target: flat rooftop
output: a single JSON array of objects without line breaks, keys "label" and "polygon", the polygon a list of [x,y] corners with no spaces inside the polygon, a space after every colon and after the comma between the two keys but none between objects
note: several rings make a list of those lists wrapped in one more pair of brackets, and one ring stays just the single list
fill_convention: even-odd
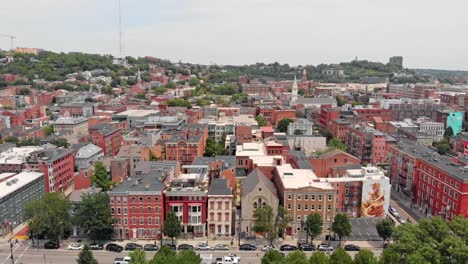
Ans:
[{"label": "flat rooftop", "polygon": [[121,116],[136,117],[142,117],[150,115],[159,113],[159,111],[154,110],[136,109],[131,109],[124,111],[117,114],[117,116]]},{"label": "flat rooftop", "polygon": [[0,199],[1,199],[18,190],[30,183],[38,179],[43,177],[44,175],[43,173],[35,172],[24,171],[9,179],[0,183]]},{"label": "flat rooftop", "polygon": [[317,182],[318,178],[315,174],[312,169],[295,169],[289,164],[285,164],[276,167],[276,168],[286,190],[287,189],[294,189],[301,188],[309,186],[324,189],[334,190],[334,188],[331,184],[324,182]]},{"label": "flat rooftop", "polygon": [[241,145],[238,145],[236,151],[236,156],[265,156],[267,155],[265,145],[262,143],[258,143],[252,142],[254,143],[245,143]]},{"label": "flat rooftop", "polygon": [[0,164],[21,164],[26,162],[26,158],[30,156],[31,154],[32,153],[43,149],[42,147],[32,146],[27,146],[25,147],[17,147],[11,148],[1,153],[0,154]]}]

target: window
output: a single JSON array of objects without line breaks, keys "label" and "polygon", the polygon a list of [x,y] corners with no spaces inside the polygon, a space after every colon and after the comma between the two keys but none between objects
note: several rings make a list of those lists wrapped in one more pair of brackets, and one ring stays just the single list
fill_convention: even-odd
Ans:
[{"label": "window", "polygon": [[120,197],[117,197],[117,204],[120,204]]},{"label": "window", "polygon": [[151,197],[147,197],[147,202],[150,203],[151,203],[152,198]]},{"label": "window", "polygon": [[454,199],[458,199],[458,193],[456,191],[454,194]]},{"label": "window", "polygon": [[218,203],[217,209],[220,210],[222,209],[222,202],[218,202],[217,205]]},{"label": "window", "polygon": [[444,192],[446,195],[447,191],[447,186],[444,186]]},{"label": "window", "polygon": [[331,211],[331,205],[328,205],[327,210],[330,211]]},{"label": "window", "polygon": [[288,210],[291,210],[291,204],[288,204],[287,207]]},{"label": "window", "polygon": [[114,197],[112,197],[108,200],[110,200],[110,204],[114,204]]},{"label": "window", "polygon": [[315,195],[313,193],[311,196],[311,200],[314,201],[315,201]]},{"label": "window", "polygon": [[297,221],[301,221],[301,216],[299,214],[297,217]]},{"label": "window", "polygon": [[297,194],[297,200],[301,200],[302,199],[302,195],[301,194]]},{"label": "window", "polygon": [[132,203],[135,203],[136,201],[136,197],[133,196],[132,199]]},{"label": "window", "polygon": [[222,214],[220,213],[218,213],[217,217],[218,215],[217,220],[218,221],[222,221]]},{"label": "window", "polygon": [[114,209],[115,208],[111,207],[111,214],[114,214]]},{"label": "window", "polygon": [[299,203],[297,206],[297,210],[301,210],[301,205]]},{"label": "window", "polygon": [[128,219],[126,218],[124,218],[124,225],[128,225]]},{"label": "window", "polygon": [[230,220],[229,213],[225,213],[225,221],[228,222]]},{"label": "window", "polygon": [[311,205],[311,211],[315,211],[315,205]]},{"label": "window", "polygon": [[332,195],[328,195],[328,201],[332,201]]},{"label": "window", "polygon": [[144,218],[142,217],[140,217],[140,225],[143,225],[144,223]]},{"label": "window", "polygon": [[322,195],[318,195],[318,200],[321,201],[322,201]]},{"label": "window", "polygon": [[135,225],[136,225],[136,217],[133,217],[132,220],[132,224]]},{"label": "window", "polygon": [[148,220],[148,225],[152,225],[152,218],[148,218],[148,219],[147,222]]},{"label": "window", "polygon": [[127,197],[123,197],[123,204],[127,204]]},{"label": "window", "polygon": [[318,205],[318,210],[321,211],[322,209],[322,205]]},{"label": "window", "polygon": [[230,209],[231,202],[227,201],[225,203],[225,209],[228,210]]},{"label": "window", "polygon": [[337,159],[334,159],[334,163],[337,163]]},{"label": "window", "polygon": [[144,207],[140,207],[139,209],[140,209],[139,213],[144,213]]},{"label": "window", "polygon": [[307,194],[304,195],[304,200],[306,200],[307,201],[309,197],[309,195]]},{"label": "window", "polygon": [[211,201],[210,204],[210,210],[214,210],[214,201]]},{"label": "window", "polygon": [[124,215],[127,215],[128,212],[126,211],[128,210],[127,207],[122,208],[124,209]]},{"label": "window", "polygon": [[291,200],[292,199],[292,195],[290,194],[288,194],[288,200]]},{"label": "window", "polygon": [[147,213],[150,214],[152,213],[152,208],[150,207],[147,208]]},{"label": "window", "polygon": [[308,205],[306,205],[308,204],[304,205],[304,210],[307,211],[308,209]]},{"label": "window", "polygon": [[159,212],[159,207],[155,207],[155,213],[158,214]]},{"label": "window", "polygon": [[155,224],[159,225],[160,223],[160,219],[161,218],[157,217],[155,219]]}]

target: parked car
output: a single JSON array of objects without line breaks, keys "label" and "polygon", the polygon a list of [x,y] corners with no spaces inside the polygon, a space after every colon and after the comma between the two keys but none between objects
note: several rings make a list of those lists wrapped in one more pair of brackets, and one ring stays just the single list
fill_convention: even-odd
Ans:
[{"label": "parked car", "polygon": [[102,250],[104,248],[103,244],[102,244],[93,243],[89,245],[89,248],[92,250]]},{"label": "parked car", "polygon": [[105,246],[106,251],[117,252],[122,252],[124,248],[121,246],[117,244],[114,243],[110,243],[106,245],[106,248]]},{"label": "parked car", "polygon": [[302,251],[315,251],[315,247],[311,244],[307,243],[299,243],[298,248]]},{"label": "parked car", "polygon": [[292,245],[286,244],[285,244],[280,247],[280,251],[293,251],[297,250],[297,247]]},{"label": "parked car", "polygon": [[359,251],[360,249],[360,247],[356,245],[350,244],[348,244],[344,246],[344,249],[347,251]]},{"label": "parked car", "polygon": [[143,248],[146,251],[155,251],[159,250],[159,247],[157,245],[151,244],[145,244]]},{"label": "parked car", "polygon": [[170,244],[165,244],[162,246],[166,246],[173,250],[177,250],[177,249],[176,245]]},{"label": "parked car", "polygon": [[76,243],[72,244],[71,243],[68,247],[68,250],[82,250],[84,247],[84,245]]},{"label": "parked car", "polygon": [[143,249],[143,246],[139,244],[133,243],[127,243],[125,246],[125,250],[128,251],[132,251],[138,249]]},{"label": "parked car", "polygon": [[225,244],[217,244],[219,245],[215,245],[214,250],[229,250],[229,246]]},{"label": "parked car", "polygon": [[195,250],[202,251],[209,251],[213,249],[208,245],[205,243],[199,243],[195,246]]},{"label": "parked car", "polygon": [[275,250],[277,249],[273,246],[269,245],[264,245],[266,246],[262,247],[261,251],[266,252],[270,250]]},{"label": "parked car", "polygon": [[129,264],[131,260],[132,259],[128,256],[124,256],[126,257],[116,257],[114,260],[114,264]]},{"label": "parked car", "polygon": [[239,246],[239,250],[242,251],[253,251],[257,250],[257,247],[253,245],[249,244],[243,244]]},{"label": "parked car", "polygon": [[58,243],[54,241],[49,241],[44,244],[44,249],[56,249],[60,248],[60,247],[59,243]]},{"label": "parked car", "polygon": [[320,252],[321,251],[332,251],[335,249],[331,246],[326,245],[328,244],[320,244],[318,248]]},{"label": "parked car", "polygon": [[390,206],[389,206],[388,210],[390,214],[392,214],[395,218],[399,219],[400,217],[399,212],[394,208]]},{"label": "parked car", "polygon": [[181,244],[176,248],[179,250],[192,250],[195,248],[191,245],[187,244]]}]

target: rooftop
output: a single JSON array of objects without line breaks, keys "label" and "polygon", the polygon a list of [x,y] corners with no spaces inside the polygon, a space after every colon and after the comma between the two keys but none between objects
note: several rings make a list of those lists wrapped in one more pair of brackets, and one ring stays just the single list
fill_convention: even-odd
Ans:
[{"label": "rooftop", "polygon": [[35,172],[24,171],[9,179],[0,183],[0,199],[1,199],[16,191],[30,183],[33,182],[38,179],[43,177],[44,175],[43,173]]},{"label": "rooftop", "polygon": [[283,183],[285,189],[294,189],[301,188],[309,186],[318,188],[323,189],[329,189],[331,190],[335,188],[330,184],[326,183],[316,182],[318,178],[315,174],[312,169],[295,169],[289,164],[284,164],[280,166],[276,166],[276,169]]},{"label": "rooftop", "polygon": [[212,179],[210,187],[208,193],[208,195],[212,195],[227,196],[232,195],[232,191],[227,185],[227,179],[223,179],[216,178]]},{"label": "rooftop", "polygon": [[236,151],[236,156],[266,156],[266,149],[264,144],[262,143],[258,143],[254,142],[252,143],[243,143],[242,145],[238,145]]},{"label": "rooftop", "polygon": [[103,150],[99,147],[95,145],[90,143],[83,147],[79,149],[75,157],[78,158],[83,158],[83,159],[92,157],[92,156],[97,154]]},{"label": "rooftop", "polygon": [[115,194],[124,194],[128,195],[144,193],[148,194],[151,193],[161,194],[164,189],[164,184],[160,181],[158,175],[149,175],[142,177],[137,177],[129,178],[115,187],[111,190],[109,192],[110,195]]},{"label": "rooftop", "polygon": [[84,117],[60,117],[53,123],[56,125],[70,125],[82,123],[87,122],[88,119]]},{"label": "rooftop", "polygon": [[134,109],[131,109],[127,110],[117,114],[119,116],[137,117],[142,117],[150,115],[159,113],[159,111],[153,110],[148,110]]},{"label": "rooftop", "polygon": [[77,190],[73,190],[68,198],[69,198],[69,201],[73,203],[80,203],[82,200],[83,195],[89,194],[93,194],[101,192],[102,188],[90,187],[86,189]]},{"label": "rooftop", "polygon": [[11,148],[1,153],[0,154],[0,164],[21,164],[25,163],[27,157],[29,157],[33,152],[44,149],[41,147],[32,146],[29,146],[25,147],[17,147]]}]

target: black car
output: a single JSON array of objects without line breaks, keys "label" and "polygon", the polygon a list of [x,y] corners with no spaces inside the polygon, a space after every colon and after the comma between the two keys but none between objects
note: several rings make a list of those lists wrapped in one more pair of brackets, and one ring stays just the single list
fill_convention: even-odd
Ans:
[{"label": "black car", "polygon": [[257,250],[257,247],[253,245],[249,244],[243,244],[239,246],[239,250],[242,251],[253,251]]},{"label": "black car", "polygon": [[293,251],[297,250],[297,247],[292,245],[286,244],[284,246],[283,244],[280,248],[280,251]]},{"label": "black car", "polygon": [[103,244],[99,244],[93,243],[94,244],[90,244],[89,247],[91,250],[102,250],[104,248]]},{"label": "black car", "polygon": [[344,246],[344,249],[347,251],[359,251],[360,249],[360,247],[352,244],[348,244]]},{"label": "black car", "polygon": [[155,251],[159,250],[159,247],[157,245],[151,244],[145,244],[143,248],[146,251]]},{"label": "black car", "polygon": [[124,248],[121,246],[117,244],[113,243],[110,243],[106,245],[105,249],[106,251],[117,252],[122,252]]},{"label": "black car", "polygon": [[307,243],[299,243],[298,248],[302,251],[315,251],[315,247],[311,244]]},{"label": "black car", "polygon": [[192,250],[195,248],[191,245],[187,244],[180,244],[177,249],[180,250]]},{"label": "black car", "polygon": [[142,249],[144,248],[140,245],[135,243],[127,243],[125,246],[125,250],[128,251],[132,251],[138,249]]},{"label": "black car", "polygon": [[60,247],[59,243],[58,243],[54,241],[49,241],[44,244],[44,249],[56,249],[60,248]]}]

